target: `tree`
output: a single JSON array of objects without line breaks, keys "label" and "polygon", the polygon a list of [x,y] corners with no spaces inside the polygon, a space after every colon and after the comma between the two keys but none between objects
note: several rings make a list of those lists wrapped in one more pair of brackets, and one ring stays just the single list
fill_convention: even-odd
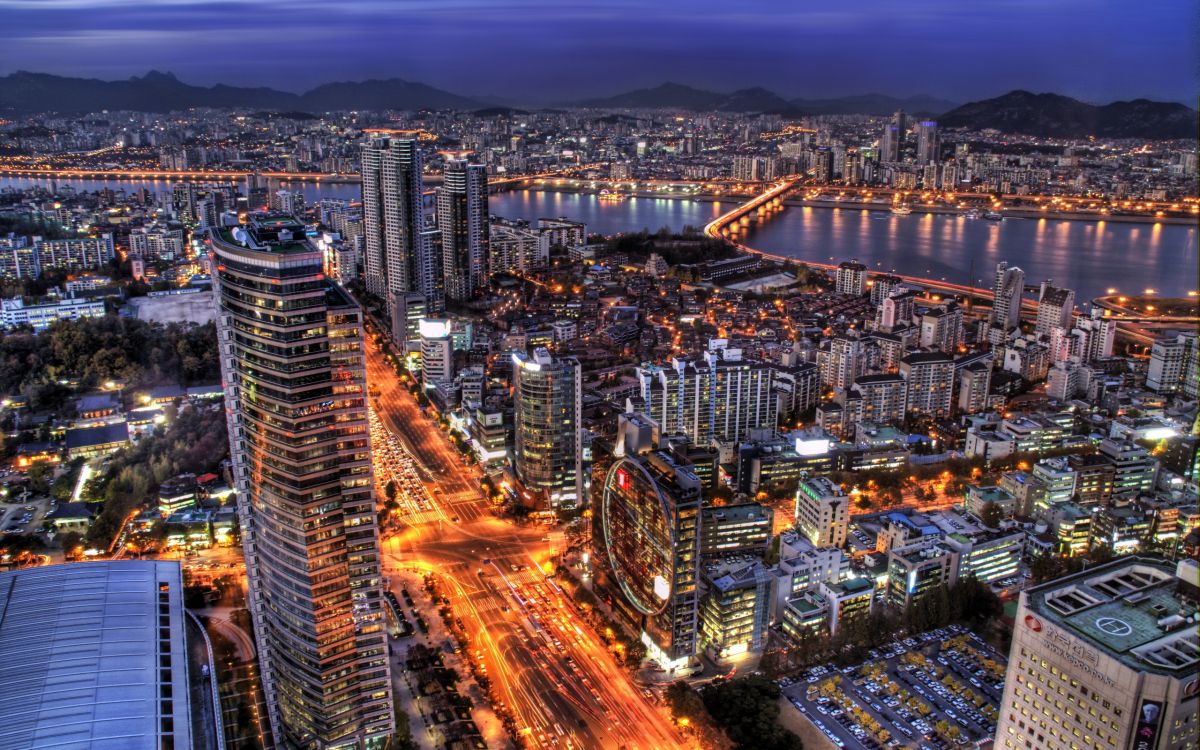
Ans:
[{"label": "tree", "polygon": [[778,724],[780,692],[776,684],[763,676],[752,676],[746,678],[713,681],[701,694],[704,704],[717,726],[721,727],[736,750],[803,750],[799,737]]}]

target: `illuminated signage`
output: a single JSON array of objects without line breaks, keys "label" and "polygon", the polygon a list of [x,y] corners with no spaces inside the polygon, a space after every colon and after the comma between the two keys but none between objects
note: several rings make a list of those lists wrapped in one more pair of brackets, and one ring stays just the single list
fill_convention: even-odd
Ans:
[{"label": "illuminated signage", "polygon": [[662,575],[656,575],[654,579],[654,593],[659,599],[664,601],[668,599],[670,595],[670,585]]},{"label": "illuminated signage", "polygon": [[811,456],[822,455],[828,453],[830,448],[830,440],[823,438],[814,439],[810,438],[797,438],[795,442],[795,450],[798,455],[803,456]]},{"label": "illuminated signage", "polygon": [[1138,721],[1135,733],[1133,746],[1134,750],[1151,750],[1155,747],[1161,719],[1163,705],[1160,701],[1142,700],[1137,717]]},{"label": "illuminated signage", "polygon": [[446,320],[423,319],[418,320],[418,332],[421,337],[427,339],[446,338],[450,333],[450,322]]},{"label": "illuminated signage", "polygon": [[617,484],[619,488],[624,489],[628,488],[628,473],[623,469],[619,469],[617,473]]}]

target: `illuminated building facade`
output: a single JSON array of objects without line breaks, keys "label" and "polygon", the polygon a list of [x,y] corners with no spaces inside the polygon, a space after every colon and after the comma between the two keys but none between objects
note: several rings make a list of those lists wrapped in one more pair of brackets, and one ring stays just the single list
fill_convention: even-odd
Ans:
[{"label": "illuminated building facade", "polygon": [[582,408],[581,371],[578,361],[572,358],[553,358],[546,349],[536,349],[532,356],[521,353],[514,354],[514,430],[515,446],[514,469],[525,490],[538,496],[539,501],[552,509],[577,506],[583,496],[583,458],[580,416]]},{"label": "illuminated building facade", "polygon": [[1021,593],[994,745],[1002,750],[1095,748],[1160,750],[1197,746],[1200,643],[1197,631],[1197,562],[1187,559],[1176,566],[1145,558],[1125,558],[1028,589]]},{"label": "illuminated building facade", "polygon": [[687,467],[678,464],[667,454],[657,450],[640,457],[627,456],[614,464],[606,475],[602,491],[601,530],[609,563],[627,609],[633,612],[641,631],[641,638],[651,656],[668,670],[684,667],[696,653],[698,642],[698,587],[702,483]]},{"label": "illuminated building facade", "polygon": [[443,186],[436,191],[437,221],[441,236],[442,262],[445,296],[453,300],[467,300],[486,283],[490,228],[488,206],[488,189],[486,168],[482,165],[469,164],[463,159],[451,159],[446,162]]},{"label": "illuminated building facade", "polygon": [[277,747],[317,750],[382,747],[393,730],[394,718],[380,588],[379,554],[367,414],[361,311],[351,298],[323,275],[321,252],[305,238],[303,224],[288,215],[252,215],[247,226],[209,232],[218,307],[218,332],[233,469],[250,591],[249,597],[270,721]]}]

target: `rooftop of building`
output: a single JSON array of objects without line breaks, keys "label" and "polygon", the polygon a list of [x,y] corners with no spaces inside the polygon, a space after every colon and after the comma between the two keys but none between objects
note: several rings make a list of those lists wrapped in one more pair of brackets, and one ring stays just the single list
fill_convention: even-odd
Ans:
[{"label": "rooftop of building", "polygon": [[762,563],[756,559],[744,560],[721,561],[705,566],[704,575],[711,587],[723,593],[734,590],[753,586],[766,585],[771,580],[771,576]]},{"label": "rooftop of building", "polygon": [[83,448],[127,441],[129,437],[128,427],[125,421],[92,427],[71,429],[66,432],[65,441],[67,449]]},{"label": "rooftop of building", "polygon": [[1035,628],[1037,618],[1043,618],[1087,642],[1091,646],[1136,670],[1182,678],[1194,674],[1200,662],[1200,634],[1197,630],[1197,601],[1189,594],[1183,580],[1184,568],[1193,561],[1183,561],[1177,566],[1161,560],[1139,557],[1127,557],[1028,589],[1023,595],[1026,607],[1034,613],[1035,620],[1024,624]]},{"label": "rooftop of building", "polygon": [[[0,702],[0,747],[41,749],[73,747],[147,749],[191,747],[191,726],[186,675],[181,571],[177,562],[143,561],[110,561],[47,566],[0,573],[0,680],[6,699]],[[160,646],[160,592],[169,592],[164,640]],[[160,676],[160,660],[173,657],[166,682]],[[173,744],[159,743],[169,730]],[[162,704],[168,702],[170,717],[163,717]]]}]

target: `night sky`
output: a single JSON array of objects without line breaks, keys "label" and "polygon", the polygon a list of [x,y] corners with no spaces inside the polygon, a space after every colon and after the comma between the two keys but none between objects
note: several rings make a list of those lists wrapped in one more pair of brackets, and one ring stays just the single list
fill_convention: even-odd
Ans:
[{"label": "night sky", "polygon": [[1097,103],[1141,96],[1196,104],[1200,63],[1200,4],[1193,0],[739,0],[326,0],[256,0],[252,2],[194,2],[190,0],[0,0],[0,73],[24,70],[110,79],[139,75],[152,68],[172,71],[187,83],[265,85],[297,92],[328,81],[399,77],[470,95],[535,103],[609,94],[670,80],[723,92],[760,84],[785,96],[825,97],[874,92],[898,95],[925,93],[959,101],[993,96],[1015,88],[1064,93]]}]

